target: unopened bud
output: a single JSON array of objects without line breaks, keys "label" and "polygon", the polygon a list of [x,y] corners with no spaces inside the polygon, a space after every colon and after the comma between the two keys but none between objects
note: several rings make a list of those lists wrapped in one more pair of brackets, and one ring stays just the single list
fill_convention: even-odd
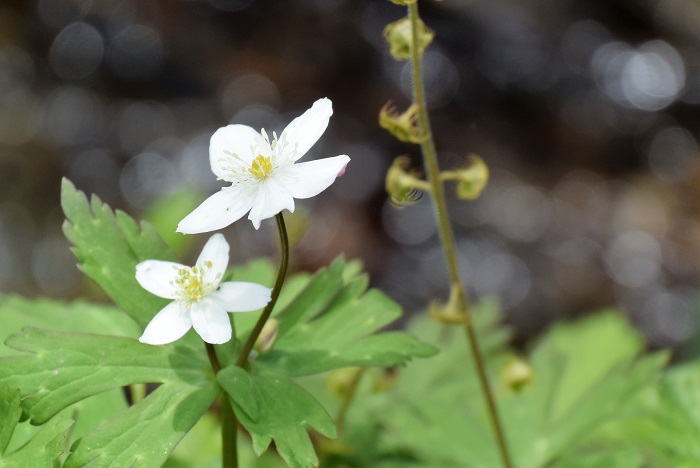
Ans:
[{"label": "unopened bud", "polygon": [[439,322],[449,324],[464,324],[470,319],[466,312],[464,304],[465,302],[462,294],[461,288],[454,286],[451,289],[450,297],[447,303],[443,304],[437,301],[433,301],[429,306],[428,313],[430,317]]},{"label": "unopened bud", "polygon": [[[404,18],[386,26],[384,30],[384,35],[385,39],[389,45],[390,53],[395,60],[409,60],[411,57],[411,53],[413,45],[411,22],[409,18]],[[434,37],[434,32],[425,26],[426,25],[418,18],[418,52],[420,57]]]},{"label": "unopened bud", "polygon": [[379,116],[379,125],[401,141],[410,143],[419,144],[425,139],[424,133],[418,122],[418,113],[419,107],[415,104],[411,105],[404,113],[398,113],[391,103],[387,103],[380,111]]},{"label": "unopened bud", "polygon": [[326,382],[326,388],[329,393],[336,395],[342,398],[357,384],[358,373],[362,371],[363,368],[351,367],[349,368],[341,368],[330,371],[327,375]]},{"label": "unopened bud", "polygon": [[270,318],[264,325],[255,343],[255,347],[260,354],[265,354],[272,348],[277,338],[279,329],[279,321],[274,318]]},{"label": "unopened bud", "polygon": [[397,369],[378,369],[378,372],[373,375],[374,378],[372,388],[372,392],[380,393],[388,391],[395,387],[398,380],[399,375]]},{"label": "unopened bud", "polygon": [[430,190],[428,184],[419,178],[417,172],[409,170],[410,160],[407,156],[400,156],[395,159],[392,165],[388,170],[385,182],[385,187],[390,199],[391,203],[398,207],[403,207],[420,199],[421,195],[420,190]]},{"label": "unopened bud", "polygon": [[450,171],[446,171],[441,174],[442,180],[457,180],[456,193],[459,198],[465,200],[473,200],[479,197],[486,186],[489,178],[489,171],[488,167],[478,155],[469,155],[470,162],[467,166]]},{"label": "unopened bud", "polygon": [[531,366],[523,359],[515,357],[504,367],[501,373],[501,381],[504,387],[516,392],[520,392],[530,384],[534,378],[534,372]]}]

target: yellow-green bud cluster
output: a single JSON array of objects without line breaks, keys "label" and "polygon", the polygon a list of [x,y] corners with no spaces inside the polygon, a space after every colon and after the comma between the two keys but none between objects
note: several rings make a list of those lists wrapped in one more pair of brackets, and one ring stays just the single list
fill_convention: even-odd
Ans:
[{"label": "yellow-green bud cluster", "polygon": [[486,186],[489,178],[489,171],[487,166],[479,156],[473,155],[469,155],[469,165],[450,171],[446,171],[441,174],[442,181],[453,180],[457,181],[456,193],[459,198],[465,200],[473,200],[479,197]]},{"label": "yellow-green bud cluster", "polygon": [[403,207],[420,199],[421,195],[418,190],[429,191],[430,187],[426,182],[419,178],[417,171],[409,171],[410,163],[410,159],[406,156],[400,156],[395,159],[392,165],[388,170],[385,182],[385,187],[390,199],[391,203],[398,207]]},{"label": "yellow-green bud cluster", "polygon": [[[410,18],[404,18],[386,26],[383,33],[385,39],[389,46],[390,53],[395,60],[409,60],[411,57],[411,53],[414,41],[413,40]],[[434,32],[427,27],[419,18],[418,21],[418,34],[417,43],[419,56],[421,56],[434,37]],[[405,4],[414,2],[406,2]]]},{"label": "yellow-green bud cluster", "polygon": [[415,104],[411,105],[405,112],[399,114],[391,103],[387,103],[380,111],[379,116],[379,125],[401,141],[418,144],[425,140],[425,135],[418,122],[418,115],[419,107]]}]

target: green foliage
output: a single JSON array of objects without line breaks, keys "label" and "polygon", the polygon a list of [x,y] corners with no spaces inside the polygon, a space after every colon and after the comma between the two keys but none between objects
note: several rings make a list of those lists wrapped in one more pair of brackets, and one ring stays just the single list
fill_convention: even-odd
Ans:
[{"label": "green foliage", "polygon": [[148,207],[148,209],[144,214],[144,218],[153,225],[163,240],[178,254],[182,254],[191,246],[192,242],[197,237],[184,235],[180,233],[176,232],[177,225],[185,216],[198,206],[202,199],[202,194],[197,191],[189,189],[185,189],[161,197]]},{"label": "green foliage", "polygon": [[[335,437],[335,426],[332,419],[325,410],[308,392],[284,377],[255,374],[246,379],[240,376],[246,372],[230,366],[218,373],[218,380],[231,397],[232,405],[239,420],[252,436],[254,452],[259,455],[266,451],[271,441],[275,441],[276,449],[289,466],[302,467],[318,465],[318,459],[313,446],[305,429],[305,425],[328,437]],[[250,405],[251,400],[258,404]]]},{"label": "green foliage", "polygon": [[628,412],[628,417],[621,421],[615,434],[622,443],[633,444],[639,447],[649,462],[647,466],[660,466],[691,467],[700,465],[700,362],[696,361],[669,369],[655,387],[648,389],[637,398]]},{"label": "green foliage", "polygon": [[[0,449],[30,440],[10,456],[30,456],[27,448],[49,454],[69,467],[99,464],[155,466],[164,463],[176,445],[203,416],[224,387],[229,393],[241,423],[250,431],[254,450],[259,456],[274,441],[278,452],[290,466],[308,466],[319,463],[305,427],[313,428],[330,438],[335,435],[335,425],[325,409],[307,392],[288,378],[296,375],[320,372],[352,363],[377,366],[402,364],[414,357],[430,355],[435,349],[404,333],[375,334],[401,314],[398,306],[378,291],[366,291],[367,281],[358,263],[340,260],[315,275],[298,275],[287,282],[275,312],[281,327],[275,350],[263,355],[254,356],[249,370],[232,367],[239,340],[217,347],[224,369],[215,378],[202,343],[192,331],[176,343],[157,347],[139,343],[135,338],[167,301],[153,296],[140,287],[134,277],[136,264],[147,259],[173,260],[172,254],[149,223],[139,225],[124,213],[115,213],[95,196],[91,202],[66,179],[62,187],[62,203],[67,219],[63,227],[80,262],[79,266],[113,298],[118,308],[80,303],[66,304],[45,300],[31,301],[14,297],[0,297],[0,324],[10,334],[0,360],[0,384],[6,389],[0,407],[7,416],[0,434]],[[271,284],[275,272],[268,262],[257,261],[229,272],[226,277]],[[127,408],[122,387],[145,385],[158,388]],[[237,314],[235,322],[239,338],[246,339],[259,313]],[[30,430],[16,437],[12,434],[20,418],[43,426],[38,432]],[[68,431],[74,424],[73,416],[78,417],[79,436],[72,438]],[[105,407],[92,406],[91,413],[82,410],[96,400]],[[70,442],[69,455],[61,456]]]},{"label": "green foliage", "polygon": [[94,194],[89,204],[86,196],[75,188],[69,180],[63,178],[61,196],[61,202],[66,218],[63,227],[65,235],[74,245],[73,251],[78,259],[81,269],[107,292],[119,307],[144,329],[154,315],[167,304],[167,300],[154,296],[139,286],[135,279],[135,268],[138,263],[148,259],[175,260],[171,251],[159,237],[152,225],[143,222],[139,225],[125,213],[118,211],[114,213],[108,205],[102,203]]},{"label": "green foliage", "polygon": [[[322,269],[307,282],[301,289],[275,316],[279,321],[279,334],[273,350],[256,359],[256,364],[272,372],[291,377],[307,375],[349,366],[391,366],[404,364],[414,357],[426,357],[435,354],[435,348],[422,342],[403,332],[375,333],[401,316],[401,309],[396,303],[378,290],[366,290],[367,278],[357,270],[356,265],[338,258],[328,269]],[[246,328],[236,325],[244,337],[247,332]]]},{"label": "green foliage", "polygon": [[68,435],[74,422],[70,418],[62,417],[56,418],[42,427],[33,438],[16,450],[11,452],[7,450],[10,440],[19,420],[21,412],[20,390],[4,384],[0,384],[0,467],[52,466],[65,451]]},{"label": "green foliage", "polygon": [[[475,312],[478,334],[511,452],[518,467],[571,466],[584,467],[601,466],[622,467],[637,466],[642,457],[638,446],[627,440],[606,436],[598,430],[614,421],[623,421],[631,410],[629,404],[634,395],[653,384],[666,360],[665,353],[641,355],[643,341],[618,313],[607,312],[588,317],[577,322],[556,325],[540,339],[529,354],[528,360],[534,371],[534,379],[519,390],[510,389],[498,376],[513,357],[513,351],[506,346],[508,331],[497,326],[498,316],[496,308],[489,304],[481,304]],[[385,394],[362,393],[351,408],[347,434],[340,440],[354,455],[348,459],[358,461],[361,456],[357,452],[368,446],[364,434],[377,434],[369,446],[375,458],[361,462],[370,466],[381,460],[402,458],[419,466],[491,467],[500,464],[485,405],[462,331],[418,318],[409,327],[420,339],[441,345],[441,351],[436,357],[416,362],[400,371],[395,387]]]}]

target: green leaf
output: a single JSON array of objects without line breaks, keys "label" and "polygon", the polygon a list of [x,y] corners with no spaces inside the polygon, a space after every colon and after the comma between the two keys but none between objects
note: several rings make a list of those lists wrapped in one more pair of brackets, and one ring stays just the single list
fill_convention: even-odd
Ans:
[{"label": "green leaf", "polygon": [[303,286],[275,316],[279,321],[278,338],[272,350],[256,359],[256,364],[273,373],[289,376],[297,376],[313,374],[336,368],[354,366],[392,366],[404,364],[413,358],[430,356],[435,353],[435,348],[420,341],[404,332],[376,333],[382,328],[394,321],[401,315],[401,308],[392,300],[378,290],[366,291],[367,279],[364,275],[357,276],[358,271],[356,263],[346,264],[342,258],[337,260],[327,269],[323,269],[304,282]]},{"label": "green leaf", "polygon": [[20,395],[20,390],[0,383],[0,455],[4,454],[6,450],[15,428],[21,416]]},{"label": "green leaf", "polygon": [[[139,336],[141,331],[137,325],[131,319],[118,309],[112,306],[92,304],[80,301],[67,303],[45,298],[29,299],[13,295],[0,295],[0,328],[3,334],[0,339],[4,340],[9,335],[18,332],[26,326],[32,326],[68,330],[78,332],[105,334],[134,337]],[[19,353],[9,348],[0,345],[0,356]]]},{"label": "green leaf", "polygon": [[156,313],[169,302],[142,289],[135,279],[135,267],[139,262],[149,259],[174,260],[173,254],[160,238],[151,224],[142,222],[140,226],[131,218],[123,212],[113,213],[109,206],[101,202],[99,198],[93,196],[90,204],[82,192],[76,190],[70,181],[63,179],[61,197],[61,202],[66,218],[63,227],[65,235],[76,246],[72,249],[80,262],[81,269],[105,290],[110,297],[135,321],[144,329]]},{"label": "green leaf", "polygon": [[695,361],[669,369],[656,386],[640,396],[628,413],[628,417],[620,423],[618,430],[619,443],[633,442],[644,452],[650,466],[666,466],[691,467],[700,465],[700,379],[700,361]]},{"label": "green leaf", "polygon": [[236,404],[253,421],[258,420],[259,410],[259,405],[254,393],[254,383],[249,374],[242,368],[235,366],[226,367],[226,372],[222,372],[217,378],[219,382],[226,391],[232,400],[232,404]]},{"label": "green leaf", "polygon": [[[494,329],[492,320],[479,321],[483,310],[475,310],[476,324],[490,379],[515,465],[522,468],[547,466],[573,450],[593,460],[620,460],[625,456],[636,457],[634,449],[613,455],[606,445],[593,445],[589,436],[605,424],[625,416],[626,406],[639,391],[651,385],[668,358],[664,353],[641,357],[642,340],[620,315],[609,312],[588,317],[577,322],[556,325],[541,338],[529,358],[534,374],[532,382],[521,391],[512,391],[496,378],[509,360],[512,352],[504,345],[504,330]],[[442,344],[442,352],[433,359],[417,362],[400,372],[397,387],[386,395],[357,399],[352,409],[369,422],[385,429],[383,451],[410,452],[427,466],[498,466],[500,462],[483,398],[469,351],[462,334],[445,333],[445,328],[432,326],[426,320],[419,320],[410,327],[422,338]]]},{"label": "green leaf", "polygon": [[[222,386],[228,386],[237,393],[248,391],[251,394],[244,396],[230,394],[235,412],[240,422],[251,434],[255,453],[259,455],[266,451],[270,443],[274,440],[277,451],[289,466],[296,467],[318,466],[318,460],[312,444],[306,431],[306,427],[312,428],[324,435],[332,438],[336,436],[336,430],[332,419],[321,405],[306,391],[285,377],[260,374],[250,375],[251,386],[245,385],[232,386],[230,382],[240,379],[240,372],[233,367],[228,367],[219,372],[218,379]],[[241,400],[248,401],[252,399],[257,400],[259,410],[257,420],[251,419],[247,412],[236,403]]]},{"label": "green leaf", "polygon": [[201,192],[190,189],[182,189],[174,193],[170,193],[157,199],[154,203],[150,205],[144,214],[144,218],[153,225],[161,237],[176,253],[180,254],[184,253],[196,237],[182,234],[175,231],[180,220],[181,220],[198,206],[203,198]]},{"label": "green leaf", "polygon": [[142,344],[134,339],[109,336],[70,333],[32,328],[26,328],[21,333],[10,336],[6,342],[8,347],[34,355],[13,356],[0,359],[0,382],[20,388],[23,396],[23,404],[34,422],[41,424],[67,406],[89,396],[109,389],[134,383],[165,382],[183,382],[194,384],[206,381],[206,376],[212,374],[209,364],[201,354],[182,344],[156,347]]},{"label": "green leaf", "polygon": [[16,350],[31,354],[0,358],[0,382],[20,388],[23,400],[23,407],[33,422],[43,423],[77,402],[96,394],[134,383],[162,383],[160,387],[145,399],[91,430],[74,445],[67,463],[79,465],[96,457],[123,461],[126,466],[137,460],[144,460],[149,465],[162,463],[174,446],[205,411],[220,392],[202,348],[194,349],[182,341],[159,347],[141,344],[136,339],[99,335],[71,333],[32,328],[25,328],[22,332],[9,337],[5,344]]},{"label": "green leaf", "polygon": [[205,412],[220,392],[219,388],[213,381],[203,385],[190,385],[184,382],[162,385],[143,400],[107,423],[100,426],[98,430],[83,437],[71,448],[72,452],[66,461],[65,467],[78,467],[90,464],[117,466],[159,466],[164,462],[175,446]]},{"label": "green leaf", "polygon": [[62,417],[57,417],[42,426],[36,435],[28,442],[17,450],[6,456],[0,458],[0,467],[15,467],[19,468],[28,467],[53,466],[66,449],[66,445],[73,422],[70,418]]}]

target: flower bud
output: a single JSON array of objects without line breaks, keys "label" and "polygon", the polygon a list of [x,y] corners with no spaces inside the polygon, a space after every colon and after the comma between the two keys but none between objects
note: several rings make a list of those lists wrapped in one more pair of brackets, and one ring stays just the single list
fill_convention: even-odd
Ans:
[{"label": "flower bud", "polygon": [[487,166],[479,156],[475,155],[469,155],[470,164],[464,167],[451,171],[446,171],[441,174],[442,180],[457,180],[456,194],[459,198],[465,200],[473,200],[479,197],[487,184],[489,176],[489,171]]},{"label": "flower bud", "polygon": [[274,318],[270,318],[264,325],[255,343],[255,347],[260,354],[265,354],[272,348],[277,338],[279,329],[279,321]]},{"label": "flower bud", "polygon": [[433,319],[442,323],[455,325],[464,324],[469,320],[469,317],[464,306],[465,302],[461,288],[453,285],[448,302],[445,304],[435,301],[430,304],[428,311],[429,316]]},{"label": "flower bud", "polygon": [[401,141],[412,143],[419,144],[423,141],[425,137],[424,133],[418,123],[418,113],[419,107],[415,104],[411,105],[404,113],[399,114],[391,103],[387,103],[380,111],[379,118],[379,125]]},{"label": "flower bud", "polygon": [[379,371],[373,374],[374,379],[372,386],[372,391],[376,393],[380,393],[388,391],[395,387],[398,380],[399,375],[398,370],[394,369],[376,369]]},{"label": "flower bud", "polygon": [[503,386],[515,392],[519,392],[525,389],[532,381],[534,377],[534,373],[532,367],[524,360],[515,356],[503,369],[501,373],[501,381]]},{"label": "flower bud", "polygon": [[[411,53],[413,41],[410,18],[404,18],[386,26],[383,34],[389,46],[390,53],[395,60],[409,60],[411,57]],[[420,57],[434,37],[434,32],[425,26],[425,24],[418,18],[418,28],[419,32],[418,43],[418,50]]]},{"label": "flower bud", "polygon": [[402,207],[412,203],[420,199],[421,193],[417,190],[429,190],[429,186],[427,186],[426,182],[418,178],[418,173],[415,171],[409,171],[410,159],[406,156],[400,156],[395,159],[392,165],[388,170],[385,182],[385,187],[390,199],[391,203],[398,207]]},{"label": "flower bud", "polygon": [[356,380],[358,376],[358,373],[362,371],[362,368],[354,367],[350,367],[348,368],[341,368],[330,371],[327,375],[326,382],[326,388],[329,393],[336,395],[342,398],[346,396],[356,384]]}]

